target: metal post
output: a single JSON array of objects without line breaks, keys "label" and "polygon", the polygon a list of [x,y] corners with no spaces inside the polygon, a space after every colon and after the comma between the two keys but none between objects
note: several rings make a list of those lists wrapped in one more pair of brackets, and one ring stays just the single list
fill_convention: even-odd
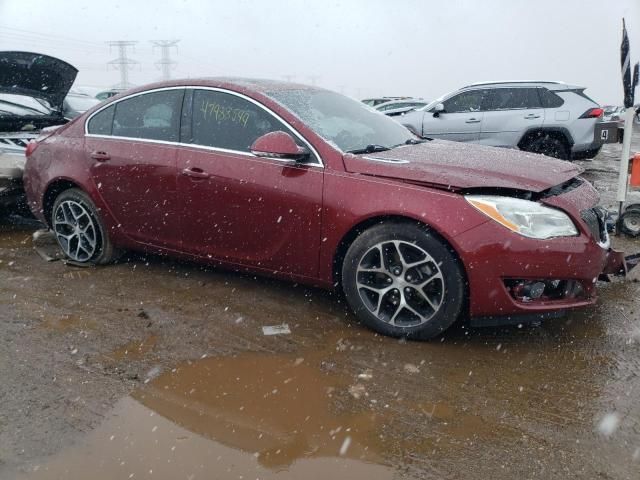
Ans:
[{"label": "metal post", "polygon": [[626,199],[628,184],[628,173],[630,153],[631,142],[633,130],[633,121],[635,113],[635,110],[632,106],[626,109],[625,115],[624,132],[618,183],[617,200],[619,203],[619,216],[623,215],[622,214],[623,205]]},{"label": "metal post", "polygon": [[170,73],[172,68],[176,65],[176,62],[171,59],[170,52],[172,47],[175,47],[177,52],[177,44],[180,40],[159,40],[155,41],[152,41],[153,47],[159,47],[161,51],[161,59],[154,63],[161,68],[162,76],[162,80],[166,81],[170,79],[171,75]]},{"label": "metal post", "polygon": [[118,47],[119,57],[107,63],[120,71],[120,82],[117,86],[118,88],[127,89],[131,87],[128,74],[130,68],[134,65],[140,63],[127,57],[127,49],[136,45],[136,41],[112,41],[107,43],[112,47]]}]

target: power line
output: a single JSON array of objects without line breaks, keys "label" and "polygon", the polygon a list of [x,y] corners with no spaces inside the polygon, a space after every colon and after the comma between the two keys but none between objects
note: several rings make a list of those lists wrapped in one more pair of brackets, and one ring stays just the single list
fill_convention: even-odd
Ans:
[{"label": "power line", "polygon": [[82,40],[74,38],[57,35],[53,34],[43,33],[33,31],[0,25],[0,30],[6,30],[8,33],[18,35],[36,37],[41,37],[45,39],[54,39],[57,41],[63,41],[76,43],[80,44],[81,43],[94,46],[102,46],[102,43],[88,40]]},{"label": "power line", "polygon": [[0,38],[6,43],[12,40],[16,45],[20,45],[19,49],[24,50],[25,45],[29,46],[43,48],[50,51],[58,47],[62,48],[66,51],[76,51],[85,54],[90,51],[95,51],[95,47],[93,45],[71,44],[58,44],[55,41],[29,37],[25,37],[17,36],[0,31]]},{"label": "power line", "polygon": [[139,42],[135,41],[110,41],[108,43],[110,47],[117,47],[119,54],[118,58],[108,62],[108,65],[113,67],[120,71],[120,82],[117,86],[118,88],[127,89],[133,85],[129,81],[129,71],[133,65],[140,64],[136,60],[130,59],[127,55],[127,50],[129,47],[133,47]]},{"label": "power line", "polygon": [[171,75],[171,69],[174,68],[177,62],[171,59],[171,48],[174,47],[177,54],[177,43],[181,40],[157,40],[155,41],[151,41],[154,51],[156,47],[160,48],[161,55],[160,60],[154,62],[156,66],[160,67],[162,74],[162,80],[169,80]]}]

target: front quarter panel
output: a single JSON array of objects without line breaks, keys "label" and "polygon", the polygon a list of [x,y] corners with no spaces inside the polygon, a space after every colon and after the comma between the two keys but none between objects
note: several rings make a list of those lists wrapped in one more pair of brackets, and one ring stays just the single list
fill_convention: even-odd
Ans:
[{"label": "front quarter panel", "polygon": [[414,110],[416,111],[411,111],[397,119],[401,124],[407,128],[415,134],[422,136],[423,128],[423,119],[425,115],[425,110]]},{"label": "front quarter panel", "polygon": [[363,175],[327,171],[325,175],[324,206],[323,211],[323,231],[320,256],[320,280],[327,286],[333,284],[333,265],[334,257],[342,241],[353,228],[366,221],[378,218],[382,221],[386,217],[401,217],[423,223],[433,229],[457,251],[456,237],[464,232],[488,221],[486,217],[478,212],[466,202],[462,196],[452,192],[424,187],[392,180]]}]

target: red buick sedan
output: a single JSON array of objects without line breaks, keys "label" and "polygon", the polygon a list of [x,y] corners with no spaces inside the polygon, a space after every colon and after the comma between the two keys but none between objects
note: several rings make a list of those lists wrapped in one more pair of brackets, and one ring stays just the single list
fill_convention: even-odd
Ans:
[{"label": "red buick sedan", "polygon": [[417,138],[395,121],[356,101],[325,89],[273,81],[224,79],[201,79],[154,84],[120,94],[29,146],[24,183],[33,213],[53,230],[64,253],[77,263],[105,264],[114,260],[122,249],[144,250],[341,290],[362,323],[386,335],[427,338],[438,335],[463,315],[476,324],[520,323],[594,303],[597,276],[623,268],[620,255],[610,250],[603,212],[595,206],[599,198],[593,187],[578,176],[582,171],[572,164],[524,152]]}]

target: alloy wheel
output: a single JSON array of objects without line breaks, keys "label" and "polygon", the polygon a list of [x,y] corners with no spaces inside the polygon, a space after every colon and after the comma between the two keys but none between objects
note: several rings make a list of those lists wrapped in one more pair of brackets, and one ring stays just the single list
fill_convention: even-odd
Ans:
[{"label": "alloy wheel", "polygon": [[444,299],[444,279],[440,267],[428,253],[416,244],[403,241],[394,240],[379,243],[367,250],[360,260],[356,273],[356,283],[358,292],[365,307],[380,320],[396,327],[414,327],[426,323],[439,311]]},{"label": "alloy wheel", "polygon": [[59,244],[66,256],[75,261],[81,262],[85,262],[91,259],[97,251],[97,245],[98,231],[96,225],[87,208],[77,201],[69,200],[65,200],[58,205],[53,217],[53,226],[55,234]]}]

